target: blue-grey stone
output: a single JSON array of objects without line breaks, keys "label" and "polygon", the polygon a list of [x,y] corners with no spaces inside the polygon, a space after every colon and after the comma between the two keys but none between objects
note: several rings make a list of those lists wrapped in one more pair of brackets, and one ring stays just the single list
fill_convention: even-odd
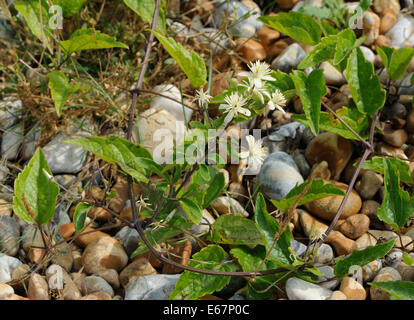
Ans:
[{"label": "blue-grey stone", "polygon": [[15,268],[16,268],[23,263],[18,259],[1,253],[0,254],[0,283],[4,283],[9,281],[12,279],[11,276]]},{"label": "blue-grey stone", "polygon": [[284,72],[289,73],[293,69],[298,66],[301,61],[306,57],[306,52],[301,48],[299,44],[293,43],[282,51],[279,56],[274,59],[270,67],[275,70],[280,70]]},{"label": "blue-grey stone", "polygon": [[298,278],[289,278],[286,283],[286,292],[289,300],[325,300],[329,299],[332,294],[332,291],[315,284],[308,282]]},{"label": "blue-grey stone", "polygon": [[296,253],[299,257],[303,258],[306,252],[307,248],[308,247],[304,244],[296,240],[291,240],[290,245],[291,249],[296,252]]},{"label": "blue-grey stone", "polygon": [[121,244],[124,248],[129,257],[136,249],[137,249],[139,241],[141,240],[137,230],[129,227],[125,226],[115,235],[115,239],[118,239]]},{"label": "blue-grey stone", "polygon": [[286,196],[295,185],[303,183],[304,181],[294,160],[285,152],[274,152],[266,158],[260,170],[258,177],[258,181],[261,191],[273,199],[278,201]]},{"label": "blue-grey stone", "polygon": [[0,251],[12,256],[16,255],[18,251],[19,247],[20,227],[18,223],[15,218],[5,215],[0,215]]},{"label": "blue-grey stone", "polygon": [[16,159],[22,142],[24,138],[24,127],[23,122],[21,122],[9,128],[3,133],[1,147],[1,155],[8,160],[12,160]]},{"label": "blue-grey stone", "polygon": [[180,274],[171,275],[161,274],[157,274],[155,275],[141,276],[133,279],[128,283],[125,289],[125,300],[168,300],[169,295],[171,294],[180,275]]},{"label": "blue-grey stone", "polygon": [[332,248],[330,245],[323,243],[319,248],[314,258],[315,265],[316,264],[326,264],[330,262],[331,262],[334,257],[334,253]]}]

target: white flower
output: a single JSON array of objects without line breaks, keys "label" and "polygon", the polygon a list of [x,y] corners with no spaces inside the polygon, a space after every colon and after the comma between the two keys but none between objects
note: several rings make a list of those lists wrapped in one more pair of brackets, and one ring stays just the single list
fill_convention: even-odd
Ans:
[{"label": "white flower", "polygon": [[196,96],[194,100],[194,101],[198,101],[198,103],[201,108],[205,108],[208,104],[209,103],[212,96],[211,96],[205,92],[204,91],[202,87],[201,89],[196,91]]},{"label": "white flower", "polygon": [[266,147],[262,147],[262,141],[260,140],[256,141],[254,137],[250,135],[245,138],[247,139],[246,140],[248,145],[248,150],[245,149],[245,151],[242,151],[239,155],[241,159],[245,159],[248,158],[248,164],[253,170],[258,168],[259,165],[262,165],[264,160],[268,154],[268,151]]},{"label": "white flower", "polygon": [[269,65],[267,63],[263,63],[259,61],[256,61],[256,62],[249,64],[248,67],[250,70],[250,72],[243,72],[239,73],[239,76],[246,77],[247,77],[249,81],[250,87],[262,88],[264,84],[263,83],[264,80],[271,81],[275,80],[274,78],[270,76],[271,72],[272,72]]},{"label": "white flower", "polygon": [[276,108],[281,111],[284,112],[285,112],[282,107],[282,106],[286,106],[286,103],[287,101],[285,97],[280,91],[281,90],[276,89],[268,103],[269,108],[270,110],[274,110]]},{"label": "white flower", "polygon": [[251,114],[250,110],[247,110],[249,109],[242,107],[247,103],[247,99],[241,96],[236,92],[235,92],[231,94],[231,95],[224,98],[226,104],[221,104],[219,107],[220,110],[225,110],[223,111],[227,114],[224,120],[224,125],[227,125],[233,118],[239,114],[242,114],[246,116],[250,116]]}]

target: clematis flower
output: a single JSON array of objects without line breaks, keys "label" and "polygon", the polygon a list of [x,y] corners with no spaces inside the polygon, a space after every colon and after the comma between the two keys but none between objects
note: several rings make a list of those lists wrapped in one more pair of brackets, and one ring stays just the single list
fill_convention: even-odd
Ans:
[{"label": "clematis flower", "polygon": [[287,101],[285,97],[280,91],[281,90],[275,89],[277,90],[273,93],[271,98],[267,104],[270,110],[274,110],[275,108],[285,113],[285,112],[282,107],[282,106],[286,106],[286,101]]},{"label": "clematis flower", "polygon": [[246,139],[248,145],[248,149],[242,148],[246,149],[239,154],[239,155],[241,159],[248,159],[248,166],[254,170],[256,169],[261,165],[262,165],[264,160],[268,154],[268,151],[266,147],[262,147],[262,143],[261,139],[256,141],[255,139],[252,135],[248,135]]},{"label": "clematis flower", "polygon": [[259,89],[263,88],[264,84],[264,80],[268,81],[272,81],[276,79],[270,76],[271,72],[270,66],[266,63],[258,61],[255,62],[250,64],[249,63],[248,67],[250,70],[250,72],[242,72],[238,74],[239,76],[243,77],[247,77],[248,81],[249,79],[249,83],[250,89],[254,87]]},{"label": "clematis flower", "polygon": [[220,111],[221,110],[225,110],[222,112],[227,113],[227,114],[224,120],[224,125],[227,125],[233,118],[239,114],[242,114],[246,116],[250,116],[251,114],[250,110],[249,110],[243,106],[247,104],[247,99],[240,95],[236,92],[235,92],[228,96],[224,98],[224,99],[226,103],[219,106]]},{"label": "clematis flower", "polygon": [[198,101],[198,103],[201,108],[205,108],[208,104],[210,101],[212,97],[211,95],[207,94],[207,92],[204,92],[203,88],[200,88],[202,89],[196,91],[196,95],[194,101]]}]

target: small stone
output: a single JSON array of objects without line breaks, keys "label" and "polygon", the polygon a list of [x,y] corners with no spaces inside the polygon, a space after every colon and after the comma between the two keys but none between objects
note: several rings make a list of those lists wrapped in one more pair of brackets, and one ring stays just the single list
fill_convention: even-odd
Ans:
[{"label": "small stone", "polygon": [[9,256],[0,253],[0,283],[2,283],[9,282],[12,278],[12,273],[18,266],[22,264],[22,262],[16,258]]},{"label": "small stone", "polygon": [[41,129],[35,128],[34,128],[26,135],[25,135],[22,148],[22,158],[25,160],[30,160],[34,154],[37,145],[41,135]]},{"label": "small stone", "polygon": [[392,250],[392,251],[388,253],[385,257],[385,261],[386,265],[395,269],[396,269],[401,262],[402,262],[402,258],[403,254],[401,251],[397,250]]},{"label": "small stone", "polygon": [[[249,216],[249,214],[238,201],[235,200],[225,196],[221,196],[211,202],[210,206],[220,214],[232,214],[247,217]],[[235,211],[233,213],[233,207]]]},{"label": "small stone", "polygon": [[305,234],[307,237],[312,239],[319,238],[319,236],[325,233],[328,228],[329,227],[325,224],[321,222],[305,211],[300,209],[296,209],[296,211],[299,215],[300,222],[303,230]]},{"label": "small stone", "polygon": [[381,155],[389,156],[394,157],[400,158],[400,159],[404,160],[408,159],[406,155],[402,149],[393,147],[385,143],[381,142],[380,142],[376,144],[376,151]]},{"label": "small stone", "polygon": [[125,288],[129,282],[133,279],[142,276],[158,274],[158,273],[152,266],[146,258],[142,257],[134,261],[122,270],[119,277],[121,285]]},{"label": "small stone", "polygon": [[0,251],[6,254],[11,256],[15,256],[19,249],[20,226],[19,225],[14,217],[10,217],[6,215],[0,215]]},{"label": "small stone", "polygon": [[279,32],[264,25],[258,32],[258,36],[260,40],[261,43],[265,49],[268,58],[272,47],[275,43],[280,37],[280,33]]},{"label": "small stone", "polygon": [[308,282],[298,278],[289,278],[286,283],[286,292],[289,300],[327,300],[332,295],[332,291],[315,284]]},{"label": "small stone", "polygon": [[128,261],[128,257],[121,244],[115,239],[111,237],[102,237],[89,244],[85,249],[82,258],[82,260],[85,272],[90,274],[94,274],[98,272],[103,269],[114,269],[118,271],[125,267]]},{"label": "small stone", "polygon": [[292,241],[291,239],[290,245],[291,249],[298,255],[296,256],[302,257],[305,255],[307,248],[308,247],[304,244],[298,241],[293,239]]},{"label": "small stone", "polygon": [[403,281],[409,281],[413,282],[414,280],[414,267],[412,266],[410,266],[403,262],[402,262],[398,265],[397,270],[400,274]]},{"label": "small stone", "polygon": [[95,229],[90,226],[88,226],[81,232],[86,234],[77,237],[75,240],[76,245],[77,245],[82,248],[86,248],[89,244],[99,239],[106,237],[110,237],[109,235],[105,233],[100,231],[96,231]]},{"label": "small stone", "polygon": [[381,34],[385,34],[387,32],[394,26],[398,19],[394,11],[390,8],[386,8],[383,12],[383,13],[381,17],[380,28],[380,32]]},{"label": "small stone", "polygon": [[236,43],[239,47],[238,51],[242,57],[246,60],[250,62],[254,62],[260,60],[264,60],[266,57],[266,52],[263,46],[263,45],[256,41],[251,39],[250,39],[241,38],[236,41]]},{"label": "small stone", "polygon": [[296,164],[299,169],[300,172],[303,177],[308,177],[310,173],[311,169],[311,168],[305,157],[303,153],[301,153],[297,148],[293,153],[292,157]]},{"label": "small stone", "polygon": [[406,127],[407,131],[411,132],[412,134],[414,131],[414,108],[409,114],[407,118],[407,122]]},{"label": "small stone", "polygon": [[[374,282],[397,281],[402,279],[400,273],[399,275],[398,271],[390,267],[386,267],[381,269],[377,276],[374,278],[373,282]],[[390,295],[386,292],[380,289],[373,286],[370,286],[370,292],[371,300],[388,300],[390,299]]]},{"label": "small stone", "polygon": [[99,270],[95,275],[100,277],[104,279],[106,281],[115,289],[119,289],[120,288],[120,284],[118,272],[116,270],[112,269],[101,269],[103,270]]},{"label": "small stone", "polygon": [[293,43],[293,40],[289,38],[285,38],[277,41],[271,46],[268,49],[267,54],[267,58],[272,59],[273,59],[281,54],[284,50],[288,48],[289,45]]},{"label": "small stone", "polygon": [[70,246],[65,242],[55,247],[55,253],[52,258],[52,263],[56,264],[62,267],[68,272],[70,272],[72,268],[73,262],[73,258]]},{"label": "small stone", "polygon": [[413,33],[414,29],[414,20],[411,16],[405,15],[400,15],[396,23],[385,35],[390,41],[391,46],[400,47],[407,45],[412,45],[410,39]]},{"label": "small stone", "polygon": [[[317,281],[322,282],[318,285],[324,288],[332,290],[337,287],[338,283],[339,283],[334,273],[334,269],[330,266],[318,266],[317,269],[325,276],[319,276],[317,280]],[[333,279],[329,281],[328,282],[329,279]]]},{"label": "small stone", "polygon": [[11,281],[17,282],[12,286],[14,287],[16,291],[23,291],[25,287],[26,289],[27,287],[31,269],[28,264],[22,264],[15,268],[11,274]]},{"label": "small stone", "polygon": [[204,209],[202,213],[202,218],[200,222],[200,224],[196,225],[193,226],[191,230],[192,233],[197,236],[201,236],[201,235],[205,234],[210,231],[210,227],[215,221],[214,217],[205,209]]},{"label": "small stone", "polygon": [[353,250],[357,249],[357,245],[355,241],[348,238],[338,231],[332,231],[328,236],[325,242],[329,244],[331,244],[335,251],[338,256],[345,255],[352,253]]},{"label": "small stone", "polygon": [[228,192],[230,196],[238,201],[242,204],[245,204],[248,198],[246,189],[241,183],[237,182],[231,182],[228,189]]},{"label": "small stone", "polygon": [[8,160],[14,160],[17,158],[24,135],[24,130],[23,123],[19,123],[14,126],[3,133],[1,144],[1,155]]},{"label": "small stone", "polygon": [[373,7],[376,13],[380,14],[382,13],[388,8],[390,9],[396,14],[400,12],[400,4],[398,0],[374,0],[373,3]]},{"label": "small stone", "polygon": [[349,141],[333,133],[326,132],[321,134],[320,134],[312,140],[306,149],[305,155],[310,164],[313,165],[322,161],[327,161],[329,165],[329,168],[335,180],[339,179],[341,173],[351,158],[353,151],[353,146]]},{"label": "small stone", "polygon": [[337,290],[338,291],[334,291],[331,296],[328,300],[347,300],[347,296],[341,291]]},{"label": "small stone", "polygon": [[370,220],[377,219],[378,219],[377,215],[377,211],[380,207],[381,205],[377,202],[373,200],[367,200],[362,203],[361,214],[367,215],[370,219]]},{"label": "small stone", "polygon": [[[174,116],[176,120],[181,121],[190,121],[193,111],[193,110],[187,107],[183,107],[181,103],[182,97],[179,89],[175,86],[171,84],[162,84],[154,87],[153,90],[155,92],[164,95],[161,96],[155,95],[150,104],[150,108],[157,110],[165,110]],[[174,100],[169,99],[164,96],[174,99]],[[184,108],[185,115],[184,116],[183,109]]]},{"label": "small stone", "polygon": [[380,18],[374,13],[369,11],[365,11],[363,15],[363,36],[367,36],[367,40],[363,43],[366,45],[372,45],[378,37],[379,36],[380,24]]},{"label": "small stone", "polygon": [[136,249],[137,249],[139,241],[141,240],[137,230],[129,227],[125,226],[113,237],[118,240],[119,240],[126,252],[129,257]]},{"label": "small stone", "polygon": [[339,227],[338,231],[342,232],[344,235],[351,239],[356,239],[358,238],[368,231],[370,223],[368,216],[360,214],[356,214],[347,218]]},{"label": "small stone", "polygon": [[[330,196],[324,198],[318,199],[306,204],[305,208],[313,214],[323,219],[331,221],[333,220],[337,212],[344,197],[342,196]],[[345,219],[349,217],[358,213],[362,205],[361,197],[353,190],[352,190],[345,205],[344,209],[341,215],[341,219]],[[325,181],[334,185],[334,187],[338,188],[346,192],[348,185],[335,181]]]},{"label": "small stone", "polygon": [[21,100],[17,100],[13,97],[8,97],[1,101],[0,102],[0,127],[3,129],[9,129],[18,122],[22,115],[25,109]]},{"label": "small stone", "polygon": [[316,264],[317,264],[321,265],[330,263],[333,260],[334,256],[333,250],[331,246],[325,243],[323,243],[319,248],[314,258],[315,265]]},{"label": "small stone", "polygon": [[293,43],[286,48],[286,49],[282,51],[278,57],[271,63],[271,68],[275,70],[280,70],[288,74],[293,68],[297,67],[302,60],[306,57],[306,52],[301,48],[299,44]]},{"label": "small stone", "polygon": [[181,274],[172,275],[168,275],[159,274],[155,275],[151,275],[138,277],[131,280],[127,285],[125,289],[125,300],[168,300],[169,295],[171,294],[180,275]]},{"label": "small stone", "polygon": [[112,288],[103,278],[96,276],[88,276],[83,280],[82,285],[82,290],[85,295],[91,294],[97,292],[104,292],[108,293],[111,297],[114,296],[114,292]]},{"label": "small stone", "polygon": [[[108,206],[109,208],[117,213],[120,213],[125,206],[126,202],[129,198],[128,193],[129,187],[128,182],[126,178],[120,175],[116,178],[116,182],[113,187],[112,186],[111,192],[115,192],[116,196],[115,198],[110,198]],[[140,192],[136,189],[135,188],[134,193],[134,194],[138,194]]]},{"label": "small stone", "polygon": [[[171,260],[183,265],[187,265],[190,259],[192,251],[192,242],[188,240],[179,244],[168,248],[169,255],[170,253],[171,255]],[[179,273],[183,270],[182,269],[172,265],[168,264],[164,264],[162,269],[162,273],[165,274],[175,274]]]},{"label": "small stone", "polygon": [[[384,35],[379,35],[375,42],[375,46],[378,48],[379,47],[385,46],[390,47],[391,45],[391,43],[389,39]],[[382,61],[381,62],[382,64]]]},{"label": "small stone", "polygon": [[360,48],[364,55],[365,59],[373,64],[374,64],[375,60],[375,55],[371,49],[365,46],[361,46]]},{"label": "small stone", "polygon": [[298,184],[304,183],[303,177],[300,175],[299,170],[293,159],[285,152],[274,152],[267,157],[263,163],[258,176],[258,182],[263,193],[264,193],[274,200],[278,201],[283,198]]},{"label": "small stone", "polygon": [[366,298],[366,292],[364,288],[359,282],[354,279],[350,277],[344,277],[341,282],[341,285],[339,290],[343,292],[346,296],[348,301],[349,300],[365,300]]},{"label": "small stone", "polygon": [[377,259],[367,264],[362,267],[363,276],[363,280],[366,282],[368,281],[372,281],[375,277],[379,271],[382,267],[382,261],[379,259]]},{"label": "small stone", "polygon": [[362,174],[362,177],[360,181],[356,184],[355,188],[358,192],[362,199],[367,200],[372,199],[375,195],[380,189],[383,184],[383,178],[381,175],[371,171],[367,171]]},{"label": "small stone", "polygon": [[4,300],[9,296],[13,295],[14,293],[14,288],[4,283],[0,283],[0,300]]},{"label": "small stone", "polygon": [[46,272],[46,279],[49,285],[49,289],[59,289],[64,300],[79,300],[82,296],[80,291],[67,272],[59,265],[54,264],[49,266]]},{"label": "small stone", "polygon": [[111,295],[106,292],[97,292],[90,294],[81,298],[80,300],[112,300],[112,299]]},{"label": "small stone", "polygon": [[346,80],[343,74],[340,72],[334,67],[329,63],[325,61],[326,62],[322,62],[320,67],[323,71],[326,83],[327,84],[329,85],[340,86],[346,83]]},{"label": "small stone", "polygon": [[292,9],[299,0],[278,0],[277,5],[280,8],[286,10]]},{"label": "small stone", "polygon": [[399,129],[397,130],[389,131],[385,131],[384,133],[383,140],[390,145],[398,148],[405,144],[408,138],[408,136],[407,132],[403,129]]},{"label": "small stone", "polygon": [[310,175],[312,179],[319,179],[330,180],[331,176],[331,171],[330,173],[328,162],[324,161],[322,161],[318,163],[313,165],[312,168]]},{"label": "small stone", "polygon": [[29,299],[34,300],[50,300],[48,283],[46,282],[45,278],[40,275],[34,272],[30,278],[29,282],[27,295]]}]

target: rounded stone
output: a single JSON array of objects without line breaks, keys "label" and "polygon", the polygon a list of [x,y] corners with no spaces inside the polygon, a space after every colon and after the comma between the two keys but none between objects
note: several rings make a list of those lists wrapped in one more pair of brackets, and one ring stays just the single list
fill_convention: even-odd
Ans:
[{"label": "rounded stone", "polygon": [[315,284],[308,282],[298,278],[289,278],[286,283],[286,292],[289,300],[325,300],[329,299],[332,294],[332,291]]},{"label": "rounded stone", "polygon": [[344,235],[351,239],[356,239],[358,238],[368,231],[370,223],[370,219],[365,215],[361,214],[357,214],[347,218],[339,227],[338,231],[342,232]]}]

